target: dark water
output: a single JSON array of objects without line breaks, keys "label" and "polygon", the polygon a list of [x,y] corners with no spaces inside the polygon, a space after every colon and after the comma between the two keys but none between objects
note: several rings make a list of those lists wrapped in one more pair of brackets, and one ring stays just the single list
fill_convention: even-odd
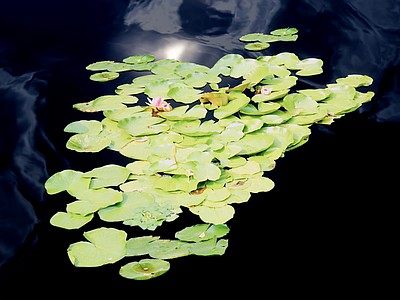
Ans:
[{"label": "dark water", "polygon": [[[0,11],[0,106],[1,118],[0,141],[0,299],[9,288],[16,294],[36,295],[45,299],[53,298],[55,292],[81,298],[77,293],[84,285],[92,295],[97,295],[96,289],[122,296],[151,287],[168,287],[167,291],[175,293],[189,288],[193,294],[209,295],[215,289],[228,293],[238,290],[258,291],[262,289],[270,296],[277,292],[316,293],[316,287],[322,287],[328,293],[348,287],[353,295],[360,290],[370,291],[385,272],[382,267],[391,262],[393,217],[392,213],[397,194],[399,164],[397,145],[400,134],[400,5],[397,1],[260,0],[256,1],[229,0],[59,1],[15,1],[7,2]],[[120,60],[130,55],[153,54],[159,59],[174,57],[182,61],[194,62],[212,66],[222,55],[236,53],[253,58],[255,54],[245,52],[238,38],[250,32],[267,32],[282,27],[294,27],[300,30],[297,43],[276,43],[261,54],[270,55],[285,51],[296,53],[301,59],[315,57],[324,60],[324,74],[300,79],[304,84],[317,88],[349,74],[364,74],[372,77],[375,83],[367,89],[375,92],[374,100],[329,126],[313,126],[310,141],[278,161],[276,169],[267,175],[277,184],[272,192],[254,195],[248,203],[236,205],[235,218],[230,221],[229,248],[223,257],[188,257],[171,260],[171,270],[162,277],[146,282],[129,281],[117,275],[121,264],[86,269],[73,267],[66,256],[67,245],[83,240],[83,230],[68,231],[50,226],[49,219],[58,211],[63,211],[71,198],[66,195],[48,197],[43,184],[50,175],[67,168],[84,171],[109,163],[126,164],[126,160],[119,155],[107,151],[88,155],[68,151],[64,146],[69,136],[62,129],[72,121],[94,117],[72,110],[72,104],[91,100],[101,95],[112,93],[116,85],[128,82],[135,74],[125,74],[115,81],[105,84],[91,82],[84,66],[99,60]],[[186,211],[179,219],[156,230],[153,234],[173,239],[173,232],[201,221]],[[116,224],[131,237],[149,233]],[[110,225],[95,220],[84,227],[84,231]],[[391,278],[385,278],[386,285],[391,286]]]}]

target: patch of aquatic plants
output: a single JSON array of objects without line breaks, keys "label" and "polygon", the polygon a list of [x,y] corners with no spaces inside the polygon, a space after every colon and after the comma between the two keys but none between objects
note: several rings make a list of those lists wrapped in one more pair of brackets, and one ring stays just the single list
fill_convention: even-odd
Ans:
[{"label": "patch of aquatic plants", "polygon": [[[49,195],[66,191],[77,200],[67,204],[66,212],[58,212],[50,219],[52,225],[68,229],[79,228],[91,221],[95,213],[105,222],[121,222],[129,226],[138,226],[145,230],[153,230],[162,224],[177,219],[184,206],[205,223],[186,228],[174,234],[177,240],[166,240],[151,236],[134,237],[127,240],[127,232],[111,228],[100,228],[83,233],[88,242],[80,242],[70,245],[67,254],[74,265],[80,267],[93,267],[115,262],[125,257],[148,255],[152,258],[129,263],[119,269],[123,277],[143,280],[158,276],[168,271],[170,264],[165,260],[188,255],[223,255],[229,240],[221,239],[230,231],[226,224],[235,214],[234,206],[250,200],[251,193],[268,192],[274,187],[273,181],[264,176],[264,172],[274,169],[276,160],[286,153],[308,142],[311,124],[328,124],[359,107],[373,97],[373,92],[361,93],[355,88],[371,85],[371,77],[360,75],[350,75],[320,89],[295,90],[297,76],[310,76],[322,73],[323,62],[316,58],[300,59],[294,54],[285,52],[271,56],[260,56],[254,60],[237,54],[226,54],[211,67],[169,59],[156,61],[153,55],[139,55],[128,57],[121,62],[103,61],[90,64],[86,69],[97,72],[89,78],[101,82],[113,80],[126,71],[151,71],[150,75],[136,77],[132,83],[118,85],[114,95],[105,95],[88,102],[75,104],[74,108],[83,112],[103,113],[104,120],[80,120],[67,125],[65,131],[73,134],[67,142],[66,148],[80,152],[97,152],[107,148],[133,160],[126,166],[110,165],[102,166],[86,172],[67,170],[56,173],[47,180],[45,186]],[[297,30],[293,28],[274,30],[270,35],[258,33],[245,35],[239,40],[250,43],[244,48],[254,51],[264,50],[273,41],[295,41]],[[236,86],[219,86],[223,78],[231,77],[239,82]],[[146,105],[138,105],[138,95],[149,97]]]}]

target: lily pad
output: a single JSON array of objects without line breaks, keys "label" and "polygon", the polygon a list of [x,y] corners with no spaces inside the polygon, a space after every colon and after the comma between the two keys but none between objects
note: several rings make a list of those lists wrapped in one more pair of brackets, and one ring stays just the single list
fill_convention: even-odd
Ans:
[{"label": "lily pad", "polygon": [[201,105],[197,105],[188,110],[189,106],[187,105],[185,106],[178,107],[169,112],[162,112],[158,113],[158,115],[169,120],[190,120],[203,119],[208,111]]},{"label": "lily pad", "polygon": [[90,179],[82,177],[83,173],[72,170],[64,170],[54,174],[46,181],[45,186],[47,193],[51,195],[64,191],[66,191],[73,196],[85,190],[89,189]]},{"label": "lily pad", "polygon": [[66,145],[67,149],[74,150],[78,152],[98,152],[109,146],[111,142],[108,138],[101,137],[93,135],[83,134],[76,134],[69,139]]},{"label": "lily pad", "polygon": [[150,62],[154,60],[156,58],[152,55],[134,55],[136,56],[131,56],[124,59],[123,58],[123,62],[131,64],[140,64]]},{"label": "lily pad", "polygon": [[233,218],[235,211],[233,207],[229,205],[225,205],[225,206],[217,208],[212,208],[204,206],[199,206],[192,208],[190,208],[190,211],[195,214],[199,215],[199,216],[203,222],[208,223],[216,224],[216,225],[225,223],[229,220]]},{"label": "lily pad", "polygon": [[237,54],[227,54],[219,59],[215,64],[214,67],[231,67],[241,60],[243,60],[243,58],[241,55]]},{"label": "lily pad", "polygon": [[280,66],[284,66],[287,68],[300,62],[300,60],[295,54],[286,52],[284,52],[272,57],[271,58],[268,62],[270,64],[278,65]]},{"label": "lily pad", "polygon": [[214,111],[214,117],[218,119],[222,119],[230,116],[242,109],[250,102],[250,98],[249,98],[240,92],[238,91],[236,92],[231,92],[231,95],[234,95],[236,98],[228,103],[227,105],[223,106],[222,106],[218,109]]},{"label": "lily pad", "polygon": [[320,101],[326,99],[331,93],[332,92],[328,89],[309,89],[305,90],[299,90],[298,92],[305,95],[310,97],[314,100],[316,101]]},{"label": "lily pad", "polygon": [[266,49],[269,48],[270,44],[267,42],[254,42],[256,43],[252,43],[245,46],[245,49],[251,51],[261,51]]},{"label": "lily pad", "polygon": [[105,72],[97,73],[90,76],[90,78],[92,81],[105,82],[113,80],[119,77],[119,73],[115,72],[111,72],[107,71]]},{"label": "lily pad", "polygon": [[92,220],[93,216],[93,214],[89,214],[85,216],[78,214],[61,212],[57,212],[50,220],[50,224],[54,226],[63,228],[68,229],[76,229],[81,227],[88,223]]},{"label": "lily pad", "polygon": [[165,259],[170,259],[179,257],[188,256],[189,252],[190,244],[181,241],[177,241],[173,240],[174,241],[166,241],[162,243],[158,243],[157,246],[152,249],[149,253],[149,254],[152,258]]},{"label": "lily pad", "polygon": [[341,78],[336,80],[337,83],[339,84],[343,84],[351,86],[356,88],[362,86],[369,86],[372,84],[373,80],[371,77],[364,75],[349,75],[345,78]]},{"label": "lily pad", "polygon": [[197,72],[199,73],[192,73],[187,75],[183,82],[187,85],[189,86],[196,87],[202,87],[206,85],[208,83],[217,83],[221,82],[221,78],[217,76],[211,75],[207,73],[201,72]]},{"label": "lily pad", "polygon": [[145,280],[157,277],[167,272],[170,268],[169,262],[163,260],[157,259],[143,259],[142,261],[129,263],[120,268],[120,276],[130,279],[139,280]]},{"label": "lily pad", "polygon": [[176,80],[162,80],[158,81],[153,81],[147,84],[146,85],[144,93],[150,97],[151,98],[153,98],[160,97],[164,99],[169,99],[168,93],[170,89],[170,85],[177,82]]},{"label": "lily pad", "polygon": [[95,189],[110,186],[117,186],[122,183],[126,181],[130,173],[129,169],[116,165],[107,165],[102,167],[93,169],[93,170],[84,174],[83,177],[88,177],[92,178],[90,188]]},{"label": "lily pad", "polygon": [[154,202],[154,198],[151,194],[144,192],[124,192],[122,196],[123,196],[123,200],[119,203],[99,210],[98,214],[102,220],[110,222],[121,221],[132,219],[135,211],[137,208],[150,206],[149,205]]},{"label": "lily pad", "polygon": [[293,76],[287,76],[289,77],[280,78],[276,78],[268,79],[261,81],[261,84],[264,84],[266,88],[272,88],[273,91],[278,92],[276,91],[286,90],[296,85],[297,79],[297,77]]},{"label": "lily pad", "polygon": [[101,122],[94,120],[86,121],[88,120],[83,120],[79,121],[76,121],[69,124],[64,128],[64,131],[67,132],[82,134],[95,135],[99,134],[103,128]]},{"label": "lily pad", "polygon": [[250,33],[252,34],[247,34],[241,37],[239,40],[243,42],[252,42],[261,41],[264,35],[263,33]]},{"label": "lily pad", "polygon": [[94,71],[102,71],[107,70],[109,66],[113,65],[116,62],[112,61],[99,61],[101,62],[96,62],[91,64],[86,67],[87,70]]},{"label": "lily pad", "polygon": [[200,65],[193,63],[182,63],[176,67],[174,71],[174,73],[179,75],[180,76],[185,77],[195,72],[208,72],[209,70],[209,68],[205,66]]},{"label": "lily pad", "polygon": [[230,76],[234,78],[239,78],[243,76],[243,77],[250,73],[251,72],[256,68],[262,65],[261,64],[260,62],[254,59],[242,59],[232,66],[232,68]]},{"label": "lily pad", "polygon": [[77,267],[95,267],[116,262],[126,256],[126,240],[127,234],[123,231],[111,228],[99,228],[94,230],[84,233],[84,237],[90,242],[80,242],[70,245],[67,251],[71,262]]},{"label": "lily pad", "polygon": [[118,127],[122,129],[133,136],[140,136],[159,133],[165,131],[169,130],[169,125],[165,124],[158,124],[166,121],[162,118],[143,116],[134,116],[127,118],[123,119],[118,123]]},{"label": "lily pad", "polygon": [[127,242],[127,255],[125,256],[139,256],[143,255],[148,254],[157,242],[160,242],[159,237],[147,236],[141,236],[143,237],[138,237],[129,239]]},{"label": "lily pad", "polygon": [[251,104],[249,104],[240,110],[240,113],[248,115],[264,115],[273,112],[277,110],[281,107],[280,104],[274,103],[266,103],[260,102],[258,105],[258,109],[254,106]]},{"label": "lily pad", "polygon": [[299,31],[295,28],[284,28],[282,29],[278,29],[271,32],[272,35],[280,35],[278,36],[285,35],[291,35],[296,33]]},{"label": "lily pad", "polygon": [[225,236],[229,232],[229,228],[225,224],[215,225],[206,224],[200,224],[198,225],[190,226],[178,232],[176,232],[175,237],[182,241],[191,242],[199,242],[209,240],[215,238],[213,237],[219,238]]},{"label": "lily pad", "polygon": [[216,238],[207,241],[201,242],[191,245],[191,246],[189,250],[190,254],[192,254],[200,256],[223,255],[225,253],[226,249],[228,246],[228,240],[222,239],[217,242],[216,243]]},{"label": "lily pad", "polygon": [[210,163],[200,163],[195,167],[193,171],[194,175],[194,178],[199,181],[204,181],[209,180],[214,181],[220,178],[221,174],[221,170],[214,164]]},{"label": "lily pad", "polygon": [[[257,103],[262,102],[274,100],[279,99],[285,96],[289,93],[290,90],[288,89],[284,89],[274,92],[274,91],[269,94],[270,95],[256,94],[256,95],[252,97],[252,101]],[[279,90],[279,87],[278,88]]]},{"label": "lily pad", "polygon": [[80,193],[75,197],[79,200],[67,205],[67,212],[76,214],[87,215],[91,213],[95,212],[100,209],[107,207],[122,201],[122,193],[112,189],[102,188],[103,189],[92,190],[94,189],[87,190]]},{"label": "lily pad", "polygon": [[175,101],[187,104],[192,103],[199,99],[202,95],[201,94],[202,90],[197,90],[193,88],[189,87],[173,87],[167,92],[167,96],[170,98],[174,99]]},{"label": "lily pad", "polygon": [[294,115],[303,114],[313,114],[318,112],[318,103],[310,97],[302,94],[289,94],[284,98],[283,103],[284,108],[292,114]]}]

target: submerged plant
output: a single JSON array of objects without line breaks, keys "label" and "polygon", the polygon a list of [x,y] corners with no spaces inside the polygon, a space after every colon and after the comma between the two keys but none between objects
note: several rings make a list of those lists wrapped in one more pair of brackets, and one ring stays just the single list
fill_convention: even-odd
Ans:
[{"label": "submerged plant", "polygon": [[[156,61],[153,55],[138,55],[129,57],[120,62],[104,61],[91,64],[86,69],[100,72],[89,77],[96,81],[108,81],[114,79],[123,71],[150,71],[150,74],[135,78],[132,83],[117,86],[116,95],[105,95],[88,102],[75,104],[74,108],[84,112],[103,112],[103,121],[77,121],[66,126],[65,131],[75,134],[67,141],[67,148],[80,152],[97,152],[107,148],[133,160],[126,166],[108,165],[85,172],[66,170],[56,173],[47,180],[45,186],[49,195],[66,191],[77,200],[67,205],[66,212],[59,212],[50,219],[52,225],[68,229],[79,228],[91,221],[95,212],[104,221],[117,222],[150,230],[176,219],[184,206],[206,223],[186,228],[175,234],[176,240],[164,240],[150,236],[137,237],[126,240],[127,233],[111,228],[99,228],[83,234],[89,242],[79,242],[69,246],[68,255],[74,266],[98,266],[115,262],[125,257],[147,255],[153,258],[130,263],[122,267],[120,273],[124,277],[142,280],[158,276],[166,272],[171,265],[163,260],[189,255],[223,255],[229,242],[221,238],[229,232],[226,222],[233,218],[236,204],[248,201],[252,193],[269,192],[275,184],[263,174],[275,168],[275,161],[285,153],[306,143],[311,132],[309,128],[312,124],[330,124],[347,113],[355,110],[373,97],[373,92],[361,93],[355,88],[372,84],[370,76],[350,75],[320,89],[295,90],[297,76],[310,76],[322,73],[322,60],[314,58],[300,60],[295,54],[285,52],[272,56],[260,56],[254,60],[237,54],[226,54],[211,67],[169,59]],[[270,36],[258,33],[243,36],[240,41],[251,42],[245,49],[256,51],[265,49],[272,42],[297,40],[297,29],[287,28],[273,31]],[[237,86],[218,86],[225,77],[237,79]],[[143,106],[136,104],[144,93],[149,102]]]}]

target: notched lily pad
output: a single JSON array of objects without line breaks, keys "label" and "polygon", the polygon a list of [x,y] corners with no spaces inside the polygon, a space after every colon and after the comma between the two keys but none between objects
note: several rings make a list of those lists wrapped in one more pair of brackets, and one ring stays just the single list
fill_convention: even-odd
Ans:
[{"label": "notched lily pad", "polygon": [[50,220],[50,224],[57,227],[68,229],[76,229],[81,227],[88,223],[92,220],[93,216],[93,214],[89,214],[85,216],[78,214],[62,212],[57,212]]},{"label": "notched lily pad", "polygon": [[115,72],[111,72],[107,71],[105,72],[97,73],[90,76],[90,78],[92,81],[105,82],[113,80],[119,77],[119,73]]},{"label": "notched lily pad", "polygon": [[144,259],[136,262],[129,263],[120,268],[120,276],[130,279],[139,280],[145,280],[157,277],[167,272],[170,268],[169,262],[159,259]]},{"label": "notched lily pad", "polygon": [[67,149],[74,150],[78,152],[98,152],[104,149],[109,146],[111,142],[108,138],[100,137],[96,135],[80,134],[76,134],[69,139],[66,145]]}]

